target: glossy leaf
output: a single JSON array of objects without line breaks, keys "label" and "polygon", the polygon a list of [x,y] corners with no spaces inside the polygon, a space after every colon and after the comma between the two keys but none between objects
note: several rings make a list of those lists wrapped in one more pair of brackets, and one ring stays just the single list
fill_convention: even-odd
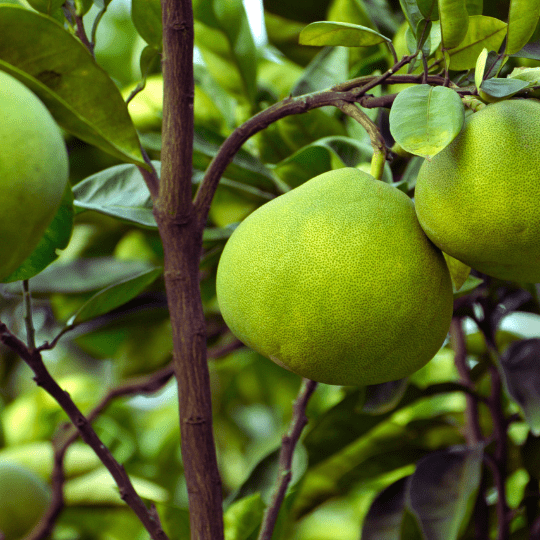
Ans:
[{"label": "glossy leaf", "polygon": [[408,88],[399,93],[394,102],[390,114],[390,130],[393,137],[404,149],[413,154],[425,157],[429,159],[446,147],[457,135],[460,131],[464,121],[464,108],[458,93],[446,87],[433,87],[423,84]]},{"label": "glossy leaf", "polygon": [[418,519],[427,540],[457,540],[463,521],[469,517],[480,482],[483,450],[481,446],[474,448],[454,448],[430,454],[420,460],[415,471],[410,480],[407,503]]},{"label": "glossy leaf", "polygon": [[326,89],[348,78],[349,50],[346,48],[338,48],[328,47],[321,50],[304,70],[301,76],[296,82],[291,91],[291,96],[297,96],[312,92]]},{"label": "glossy leaf", "polygon": [[530,427],[535,436],[540,434],[540,375],[538,371],[538,364],[540,356],[540,339],[535,338],[513,342],[501,357],[501,367],[506,388],[508,392],[521,408]]},{"label": "glossy leaf", "polygon": [[[297,151],[292,155],[274,166],[275,173],[290,187],[295,187],[316,176],[331,169],[340,168],[344,166],[355,167],[368,164],[371,160],[373,153],[372,145],[360,142],[352,138],[339,136],[321,138],[315,142],[305,146]],[[392,182],[392,172],[387,162],[384,169],[383,178],[386,182]]]},{"label": "glossy leaf", "polygon": [[242,0],[231,0],[227,2],[215,2],[211,0],[197,0],[193,5],[195,21],[195,42],[203,57],[208,71],[222,87],[237,98],[249,103],[254,103],[256,91],[257,52],[245,10]]},{"label": "glossy leaf", "polygon": [[406,497],[408,484],[410,480],[410,476],[406,476],[395,482],[383,490],[374,500],[364,520],[361,536],[362,540],[401,540],[401,533],[406,503]]},{"label": "glossy leaf", "polygon": [[466,5],[467,11],[470,16],[475,15],[481,15],[483,12],[483,0],[466,0]]},{"label": "glossy leaf", "polygon": [[540,0],[511,0],[509,9],[508,26],[506,53],[511,54],[517,53],[529,40],[533,34],[540,18]]},{"label": "glossy leaf", "polygon": [[409,23],[411,29],[415,32],[419,22],[424,18],[419,8],[417,0],[399,0],[402,10],[406,17]]},{"label": "glossy leaf", "polygon": [[392,40],[371,29],[363,26],[348,23],[330,22],[323,21],[312,23],[305,28],[300,32],[299,43],[303,45],[322,46],[368,47],[385,42],[390,42]]},{"label": "glossy leaf", "polygon": [[248,540],[253,533],[259,528],[263,517],[265,506],[261,498],[260,492],[254,494],[234,502],[224,513],[224,518],[225,540]]},{"label": "glossy leaf", "polygon": [[[80,182],[73,188],[74,198],[74,205],[78,213],[87,210],[92,210],[126,221],[142,226],[152,228],[158,228],[152,213],[152,203],[150,194],[139,170],[133,165],[124,164],[115,166],[95,174]],[[160,162],[153,162],[155,166],[159,173]]]},{"label": "glossy leaf", "polygon": [[163,268],[152,268],[154,269],[144,271],[140,274],[129,278],[109,286],[103,289],[90,298],[77,312],[70,320],[67,324],[79,324],[109,312],[136,297],[163,273]]},{"label": "glossy leaf", "polygon": [[134,26],[141,37],[151,46],[160,52],[162,48],[162,31],[161,4],[160,0],[132,0],[132,9],[131,14]]},{"label": "glossy leaf", "polygon": [[506,33],[507,24],[500,20],[495,18],[481,15],[470,16],[467,33],[462,42],[456,47],[447,51],[450,58],[450,69],[458,71],[470,69],[474,68],[479,55],[485,47],[490,51],[497,51],[502,43]]},{"label": "glossy leaf", "polygon": [[445,253],[443,253],[446,262],[449,269],[452,281],[453,287],[454,292],[458,292],[462,287],[466,281],[469,276],[471,269],[469,266],[456,259]]},{"label": "glossy leaf", "polygon": [[14,281],[30,279],[42,271],[50,264],[58,258],[58,254],[57,250],[62,250],[66,248],[72,235],[74,217],[73,200],[73,196],[70,185],[67,185],[62,200],[61,205],[37,246],[27,259],[11,274],[2,280],[5,283]]},{"label": "glossy leaf", "polygon": [[28,0],[28,3],[36,10],[44,14],[51,16],[55,16],[59,11],[65,0]]},{"label": "glossy leaf", "polygon": [[486,80],[481,84],[480,88],[482,92],[494,98],[500,99],[509,97],[529,86],[529,82],[514,78],[499,79],[497,78],[492,78],[487,80]]},{"label": "glossy leaf", "polygon": [[457,47],[464,39],[466,35],[469,21],[469,15],[466,8],[465,0],[438,0],[439,20],[440,18],[442,44],[444,49],[451,49]]},{"label": "glossy leaf", "polygon": [[[56,262],[32,279],[31,286],[32,292],[38,294],[58,293],[69,294],[78,294],[90,292],[106,287],[119,281],[129,279],[154,268],[154,266],[141,261],[123,261],[110,257],[94,257],[86,259],[80,259],[67,263]],[[5,287],[7,291],[13,294],[19,294],[21,289],[20,284],[10,284]]]},{"label": "glossy leaf", "polygon": [[439,19],[438,0],[417,0],[417,4],[420,11],[423,17],[427,20],[433,21]]},{"label": "glossy leaf", "polygon": [[[64,486],[64,494],[67,506],[82,505],[95,505],[99,506],[120,505],[125,505],[124,501],[121,499],[118,487],[107,469],[101,468],[79,477],[68,481]],[[146,499],[157,502],[164,502],[169,499],[169,495],[167,491],[155,483],[142,478],[131,475],[129,475],[135,489],[140,496]]]},{"label": "glossy leaf", "polygon": [[0,9],[0,68],[18,79],[34,91],[45,104],[62,128],[79,138],[96,146],[122,160],[146,166],[142,158],[138,137],[118,88],[103,69],[97,65],[80,41],[66,31],[59,23],[44,15],[11,4],[1,4]]}]

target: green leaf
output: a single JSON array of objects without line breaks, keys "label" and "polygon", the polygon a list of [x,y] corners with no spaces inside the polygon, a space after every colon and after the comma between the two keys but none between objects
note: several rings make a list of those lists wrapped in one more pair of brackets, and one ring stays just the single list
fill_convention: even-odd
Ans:
[{"label": "green leaf", "polygon": [[132,0],[132,8],[131,15],[133,23],[138,33],[148,44],[158,51],[162,51],[162,31],[161,4],[160,0]]},{"label": "green leaf", "polygon": [[326,89],[348,78],[349,52],[348,48],[338,48],[328,47],[321,50],[307,66],[301,76],[296,82],[291,92],[291,96],[296,96]]},{"label": "green leaf", "polygon": [[439,17],[441,26],[441,38],[443,49],[452,49],[458,46],[464,39],[467,33],[469,21],[469,15],[466,8],[465,0],[438,0]]},{"label": "green leaf", "polygon": [[461,130],[464,120],[464,108],[458,93],[446,87],[432,87],[426,84],[407,88],[398,94],[392,106],[389,118],[391,135],[404,149],[413,154],[425,157],[429,159],[445,148],[457,135]]},{"label": "green leaf", "polygon": [[104,70],[96,64],[92,57],[80,41],[66,31],[59,23],[48,17],[14,5],[0,4],[0,68],[18,79],[32,90],[45,104],[62,128],[79,138],[106,151],[121,160],[147,167],[143,160],[138,137],[118,88]]},{"label": "green leaf", "polygon": [[[239,488],[230,494],[224,506],[226,506],[251,495],[259,493],[263,501],[268,504],[269,503],[274,490],[279,468],[279,458],[280,448],[278,448],[262,458],[253,468],[247,478]],[[295,450],[292,467],[292,478],[288,488],[290,491],[303,476],[307,468],[307,458],[305,450],[302,445],[298,445]]]},{"label": "green leaf", "polygon": [[[31,286],[32,292],[36,294],[48,294],[52,293],[75,294],[87,293],[136,276],[155,267],[142,261],[123,261],[110,257],[94,257],[87,259],[80,259],[67,263],[56,262],[32,279]],[[4,287],[9,293],[20,294],[20,284],[9,284]]]},{"label": "green leaf", "polygon": [[265,506],[261,498],[260,492],[243,498],[231,504],[224,514],[224,518],[225,540],[248,540],[251,534],[259,528],[263,517]]},{"label": "green leaf", "polygon": [[471,269],[469,266],[456,259],[445,253],[443,253],[446,262],[449,269],[452,281],[453,287],[454,292],[458,292],[462,287],[466,281],[469,276]]},{"label": "green leaf", "polygon": [[536,436],[540,434],[540,377],[538,371],[538,359],[540,352],[540,339],[535,338],[517,341],[511,344],[501,357],[501,368],[506,390],[520,407],[532,432]]},{"label": "green leaf", "polygon": [[[92,210],[148,228],[158,228],[152,212],[152,201],[147,187],[138,168],[129,164],[124,164],[111,167],[95,174],[78,183],[73,189],[75,207],[79,213],[85,210]],[[159,174],[160,162],[153,162]]]},{"label": "green leaf", "polygon": [[466,0],[466,5],[467,11],[470,16],[475,15],[481,15],[483,12],[483,0]]},{"label": "green leaf", "polygon": [[[229,179],[250,185],[271,193],[278,193],[280,189],[280,185],[268,167],[263,164],[260,160],[245,149],[240,149],[233,159],[232,163],[226,168],[224,175]],[[195,128],[193,146],[193,167],[200,171],[205,171],[213,158],[216,156],[225,139],[223,136],[201,126]]]},{"label": "green leaf", "polygon": [[407,488],[410,480],[410,476],[406,476],[393,483],[382,491],[374,500],[364,520],[361,536],[362,540],[400,540],[405,508]]},{"label": "green leaf", "polygon": [[73,196],[71,187],[68,183],[62,199],[61,205],[37,246],[27,259],[11,274],[1,281],[6,283],[16,281],[30,279],[42,271],[50,264],[58,258],[57,250],[62,250],[66,248],[70,240],[73,228],[74,213],[73,204]]},{"label": "green leaf", "polygon": [[28,0],[28,2],[35,10],[47,15],[54,17],[59,11],[65,0]]},{"label": "green leaf", "polygon": [[[100,506],[121,505],[126,505],[120,496],[119,489],[106,467],[102,467],[80,477],[67,481],[64,486],[64,494],[67,506],[94,505]],[[130,475],[130,478],[136,491],[142,498],[157,502],[166,502],[169,498],[169,494],[165,489],[155,483],[136,476]]]},{"label": "green leaf", "polygon": [[419,8],[417,0],[399,0],[403,12],[406,18],[409,23],[410,29],[415,32],[419,22],[424,18]]},{"label": "green leaf", "polygon": [[507,75],[507,78],[512,79],[517,79],[528,82],[530,86],[536,86],[540,85],[540,68],[536,67],[531,68],[525,67],[515,67],[511,73]]},{"label": "green leaf", "polygon": [[68,322],[69,325],[74,324],[79,324],[107,313],[136,297],[163,273],[163,269],[159,267],[148,270],[142,272],[138,275],[131,277],[109,286],[92,296],[75,314]]},{"label": "green leaf", "polygon": [[365,387],[365,396],[362,411],[368,414],[383,414],[395,409],[398,404],[402,399],[408,386],[408,380],[405,378],[399,380],[373,385],[369,385]]},{"label": "green leaf", "polygon": [[480,482],[482,465],[483,447],[478,446],[474,448],[464,447],[458,447],[432,453],[424,457],[417,463],[417,467],[410,480],[408,492],[408,505],[420,522],[423,532],[428,540],[456,540],[465,519],[469,517]]},{"label": "green leaf", "polygon": [[[369,144],[363,143],[349,137],[337,136],[331,136],[322,138],[302,148],[289,157],[274,166],[274,171],[288,186],[295,187],[316,176],[331,169],[340,168],[344,166],[356,167],[370,162],[373,154],[373,147]],[[384,181],[392,182],[392,173],[390,167],[386,162],[383,177]]]},{"label": "green leaf", "polygon": [[369,47],[384,42],[390,42],[392,40],[371,29],[363,26],[348,23],[328,22],[323,21],[312,23],[302,30],[300,34],[299,41],[300,45],[323,46]]},{"label": "green leaf", "polygon": [[497,78],[493,78],[486,80],[484,80],[479,89],[483,92],[494,98],[498,98],[498,99],[511,97],[518,92],[529,86],[529,82],[514,78],[499,79]]},{"label": "green leaf", "polygon": [[532,36],[534,32],[540,17],[540,0],[511,0],[510,4],[508,22],[508,31],[507,35],[506,54],[513,54],[521,50],[527,43]]},{"label": "green leaf", "polygon": [[432,21],[439,19],[438,0],[417,0],[418,7],[423,17],[427,20]]},{"label": "green leaf", "polygon": [[478,57],[485,47],[489,50],[497,51],[502,43],[506,33],[507,24],[500,20],[495,18],[481,15],[470,16],[467,33],[463,41],[456,47],[447,51],[450,58],[450,69],[458,71],[470,69],[474,68]]},{"label": "green leaf", "polygon": [[225,2],[209,0],[196,0],[193,5],[195,21],[195,42],[202,55],[209,72],[222,87],[241,101],[254,104],[256,94],[257,52],[244,6],[242,0],[229,0]]}]

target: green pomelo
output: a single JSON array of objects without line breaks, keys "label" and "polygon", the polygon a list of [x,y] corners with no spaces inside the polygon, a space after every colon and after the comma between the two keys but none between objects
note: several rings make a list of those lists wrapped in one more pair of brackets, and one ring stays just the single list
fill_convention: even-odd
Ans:
[{"label": "green pomelo", "polygon": [[7,462],[0,462],[0,528],[6,540],[18,540],[26,536],[40,520],[48,507],[50,499],[50,489],[42,480],[31,472],[17,465]]},{"label": "green pomelo", "polygon": [[426,237],[418,223],[412,202],[404,193],[358,169],[346,168],[325,173],[260,207],[242,222],[226,244],[217,271],[217,297],[222,314],[231,331],[248,346],[297,374],[324,383],[346,385],[365,385],[395,380],[411,374],[429,361],[442,345],[450,324],[453,300],[450,276],[442,254]]},{"label": "green pomelo", "polygon": [[540,101],[517,99],[491,104],[466,119],[464,127],[452,143],[428,162],[424,162],[419,172],[415,195],[416,211],[421,225],[430,239],[446,253],[481,272],[502,279],[540,283],[540,124]]},{"label": "green pomelo", "polygon": [[6,277],[19,267],[32,252],[47,229],[60,205],[68,177],[68,162],[66,148],[59,128],[42,102],[21,83],[9,75],[0,71],[0,190],[2,194],[2,210],[0,214],[0,280]]}]

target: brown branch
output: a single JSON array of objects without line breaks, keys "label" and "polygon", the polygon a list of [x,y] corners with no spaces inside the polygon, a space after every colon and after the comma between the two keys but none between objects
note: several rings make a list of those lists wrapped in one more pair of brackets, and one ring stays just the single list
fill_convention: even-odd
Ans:
[{"label": "brown branch", "polygon": [[124,468],[116,461],[107,447],[102,443],[89,422],[71,399],[68,393],[64,391],[52,377],[46,368],[42,360],[41,353],[38,349],[30,349],[19,339],[9,331],[5,324],[0,323],[0,341],[21,357],[34,373],[35,382],[51,395],[59,404],[69,417],[71,421],[76,427],[81,437],[94,451],[109,471],[119,487],[121,497],[133,510],[150,534],[153,540],[166,540],[167,536],[156,521],[151,516],[146,506],[135,490]]},{"label": "brown branch", "polygon": [[[25,540],[43,540],[50,534],[58,517],[64,506],[63,487],[65,478],[64,473],[64,458],[69,447],[76,441],[80,434],[72,425],[67,425],[66,429],[56,437],[53,443],[55,450],[52,477],[52,499],[47,512],[38,525]],[[115,398],[133,395],[154,393],[162,388],[174,375],[173,365],[169,365],[159,371],[148,376],[142,377],[110,390],[97,406],[86,416],[89,423],[93,422]],[[151,517],[159,524],[159,518],[155,509],[150,507],[149,512]]]},{"label": "brown branch", "polygon": [[[272,105],[254,116],[241,125],[227,138],[210,164],[196,194],[194,202],[197,219],[204,224],[206,220],[213,196],[223,173],[241,147],[249,138],[278,120],[287,116],[305,113],[313,109],[325,106],[338,106],[335,104],[346,102],[350,103],[361,102],[369,90],[383,83],[421,83],[423,75],[394,75],[398,70],[413,59],[414,55],[405,57],[388,71],[379,76],[370,76],[362,77],[338,84],[328,90],[317,92],[296,97],[289,97],[282,101]],[[443,83],[444,79],[438,76],[428,77],[428,84],[438,85]]]},{"label": "brown branch", "polygon": [[474,384],[471,379],[469,369],[466,363],[466,357],[467,353],[464,334],[462,326],[462,320],[458,317],[453,317],[450,328],[450,339],[454,353],[454,361],[460,377],[460,383],[473,391],[466,394],[466,423],[467,421],[466,433],[467,445],[474,446],[483,440],[483,437],[479,421],[479,415],[478,400],[474,394]]},{"label": "brown branch", "polygon": [[270,504],[266,511],[258,538],[258,540],[271,540],[279,512],[287,491],[287,489],[292,477],[292,462],[295,448],[298,442],[303,429],[308,421],[306,414],[306,408],[309,400],[316,388],[318,383],[308,379],[302,379],[302,383],[296,400],[293,407],[293,416],[287,435],[283,437],[279,458],[279,464],[278,477],[275,490]]},{"label": "brown branch", "polygon": [[202,248],[202,236],[205,223],[195,214],[192,199],[193,104],[194,100],[193,58],[194,24],[191,0],[162,0],[163,43],[162,68],[164,81],[161,174],[158,197],[154,201],[154,213],[164,249],[164,276],[172,330],[174,366],[178,389],[181,448],[189,501],[191,536],[193,540],[223,540],[222,490],[212,428],[212,407],[206,345],[206,323],[200,295],[199,278],[199,264]]}]

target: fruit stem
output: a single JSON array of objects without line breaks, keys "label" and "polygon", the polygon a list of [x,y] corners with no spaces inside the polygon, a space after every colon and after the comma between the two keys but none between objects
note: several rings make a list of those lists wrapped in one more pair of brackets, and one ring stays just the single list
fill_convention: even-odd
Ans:
[{"label": "fruit stem", "polygon": [[343,112],[361,124],[369,135],[374,152],[371,163],[371,175],[378,180],[381,180],[388,151],[384,140],[378,128],[372,120],[358,107],[354,104],[341,100],[336,102],[336,106]]}]

